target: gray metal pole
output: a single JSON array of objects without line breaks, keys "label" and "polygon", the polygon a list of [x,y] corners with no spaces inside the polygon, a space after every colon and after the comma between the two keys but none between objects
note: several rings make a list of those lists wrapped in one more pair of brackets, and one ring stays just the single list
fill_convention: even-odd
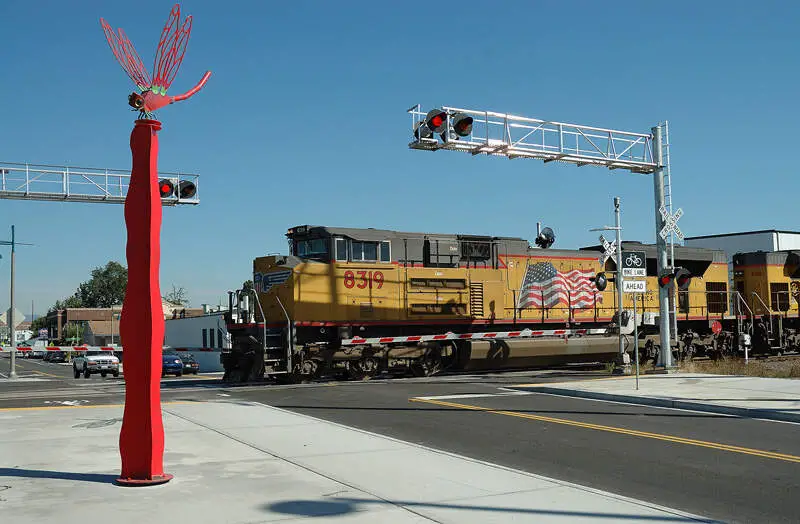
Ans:
[{"label": "gray metal pole", "polygon": [[16,379],[17,375],[15,370],[16,348],[16,342],[14,328],[14,312],[15,308],[14,295],[15,269],[15,226],[13,224],[11,228],[12,237],[11,242],[11,271],[10,294],[10,309],[7,321],[9,330],[11,349],[10,368],[9,379]]},{"label": "gray metal pole", "polygon": [[640,370],[639,365],[638,338],[638,324],[636,303],[637,301],[635,293],[633,299],[633,306],[634,328],[634,345],[636,373],[636,390],[640,389],[639,388],[639,374]]},{"label": "gray metal pole", "polygon": [[[661,128],[657,126],[651,129],[653,133],[653,155],[657,168],[653,175],[654,179],[655,213],[657,256],[657,270],[659,275],[668,267],[667,260],[667,248],[666,241],[659,234],[664,224],[660,211],[661,206],[665,206],[664,183],[664,166],[663,161]],[[660,349],[657,367],[667,369],[674,367],[671,351],[670,338],[670,319],[669,294],[671,287],[664,288],[659,285],[659,301]]]},{"label": "gray metal pole", "polygon": [[623,294],[622,258],[621,232],[620,217],[620,197],[614,197],[615,216],[616,236],[617,253],[616,254],[616,283],[618,299],[618,323],[620,327],[619,332],[619,352],[620,362],[624,364],[624,356],[625,352],[622,331]]}]

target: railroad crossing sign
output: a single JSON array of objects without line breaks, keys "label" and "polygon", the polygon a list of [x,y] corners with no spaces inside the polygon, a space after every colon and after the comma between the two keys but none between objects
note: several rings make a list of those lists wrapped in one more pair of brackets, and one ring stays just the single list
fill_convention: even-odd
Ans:
[{"label": "railroad crossing sign", "polygon": [[604,252],[599,258],[601,266],[605,265],[606,260],[614,255],[616,251],[616,245],[615,241],[610,243],[606,240],[602,234],[598,237],[603,246]]},{"label": "railroad crossing sign", "polygon": [[633,280],[627,279],[623,281],[623,293],[645,293],[647,290],[647,280]]},{"label": "railroad crossing sign", "polygon": [[623,277],[646,277],[646,255],[644,251],[623,251],[622,262],[622,273]]},{"label": "railroad crossing sign", "polygon": [[683,213],[682,209],[680,208],[671,216],[663,204],[659,209],[664,225],[658,235],[664,240],[670,233],[674,233],[679,240],[683,240],[683,235],[677,225],[677,222]]}]

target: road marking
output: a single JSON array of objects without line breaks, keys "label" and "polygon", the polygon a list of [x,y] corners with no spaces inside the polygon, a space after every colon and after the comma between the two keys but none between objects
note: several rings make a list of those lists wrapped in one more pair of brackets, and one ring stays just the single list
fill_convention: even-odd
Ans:
[{"label": "road marking", "polygon": [[62,378],[68,378],[48,373],[40,371],[34,370],[30,370],[31,372],[47,376],[61,379]]},{"label": "road marking", "polygon": [[479,411],[508,416],[583,428],[646,438],[731,452],[790,462],[800,463],[800,456],[767,451],[707,441],[692,439],[669,435],[654,433],[596,424],[532,414],[493,409],[480,406],[426,399],[419,397],[408,399],[412,402],[420,402],[433,404],[465,410]]},{"label": "road marking", "polygon": [[437,396],[430,396],[414,397],[415,399],[424,400],[439,400],[456,399],[479,398],[493,397],[516,396],[522,396],[535,394],[532,392],[527,392],[516,391],[512,392],[502,393],[462,394],[458,394]]}]

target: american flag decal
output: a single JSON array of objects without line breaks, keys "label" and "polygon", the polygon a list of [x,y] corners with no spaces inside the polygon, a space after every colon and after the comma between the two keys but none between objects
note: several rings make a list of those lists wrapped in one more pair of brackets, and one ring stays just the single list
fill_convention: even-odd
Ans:
[{"label": "american flag decal", "polygon": [[282,284],[288,280],[292,273],[292,270],[283,270],[281,271],[271,272],[266,274],[258,273],[254,273],[254,289],[259,293],[267,293],[275,286]]},{"label": "american flag decal", "polygon": [[595,273],[590,270],[572,270],[565,273],[559,272],[551,262],[541,262],[528,266],[519,296],[517,307],[521,309],[535,307],[551,308],[561,304],[575,308],[593,307],[596,303],[602,303],[602,296],[590,279]]}]

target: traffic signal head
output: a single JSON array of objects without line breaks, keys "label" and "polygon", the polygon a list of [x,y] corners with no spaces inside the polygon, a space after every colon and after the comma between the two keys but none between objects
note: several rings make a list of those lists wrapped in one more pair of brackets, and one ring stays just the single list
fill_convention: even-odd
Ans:
[{"label": "traffic signal head", "polygon": [[663,288],[668,286],[675,282],[679,290],[684,291],[688,289],[692,276],[688,270],[684,268],[676,268],[673,270],[666,270],[659,275],[659,286]]},{"label": "traffic signal head", "polygon": [[433,132],[438,133],[445,131],[447,122],[447,113],[440,109],[433,109],[426,114],[425,122],[426,126]]},{"label": "traffic signal head", "polygon": [[675,274],[675,280],[677,284],[679,290],[687,290],[689,286],[692,276],[688,270],[684,268],[677,268]]},{"label": "traffic signal head", "polygon": [[590,280],[594,282],[597,290],[602,292],[606,289],[608,281],[604,273],[603,272],[595,274],[595,277],[591,277]]},{"label": "traffic signal head", "polygon": [[427,126],[424,122],[417,122],[414,126],[414,137],[418,140],[427,138],[431,138],[433,133]]},{"label": "traffic signal head", "polygon": [[454,132],[459,136],[463,137],[467,136],[472,133],[473,118],[465,114],[461,113],[456,113],[452,118],[453,128]]},{"label": "traffic signal head", "polygon": [[159,181],[159,188],[160,198],[164,198],[168,197],[172,195],[174,190],[174,186],[171,180],[167,179],[163,179]]},{"label": "traffic signal head", "polygon": [[196,193],[196,188],[195,184],[187,180],[182,180],[184,181],[180,181],[177,191],[179,198],[187,199],[193,197]]}]

